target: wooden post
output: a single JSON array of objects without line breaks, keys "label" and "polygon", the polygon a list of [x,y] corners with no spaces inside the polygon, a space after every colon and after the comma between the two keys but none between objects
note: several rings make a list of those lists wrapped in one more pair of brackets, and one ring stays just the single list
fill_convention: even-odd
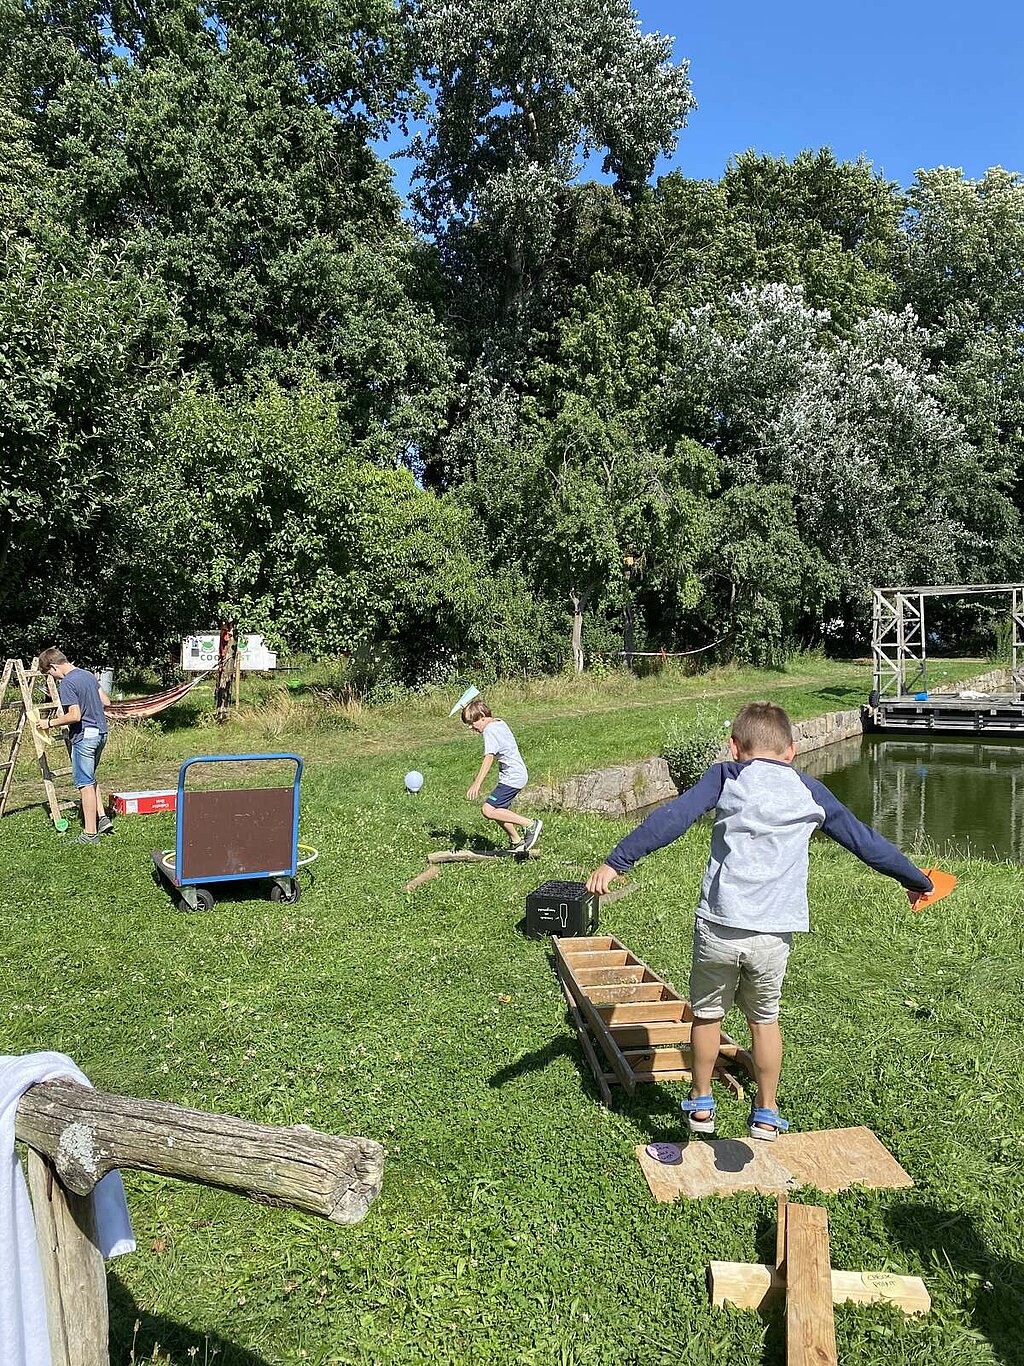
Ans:
[{"label": "wooden post", "polygon": [[46,1298],[52,1366],[108,1366],[108,1309],[104,1260],[97,1246],[92,1196],[78,1196],[64,1187],[51,1162],[30,1148],[28,1154],[28,1175]]},{"label": "wooden post", "polygon": [[241,650],[238,638],[236,632],[235,649],[234,697],[234,709],[237,718],[239,712],[240,702],[241,668]]}]

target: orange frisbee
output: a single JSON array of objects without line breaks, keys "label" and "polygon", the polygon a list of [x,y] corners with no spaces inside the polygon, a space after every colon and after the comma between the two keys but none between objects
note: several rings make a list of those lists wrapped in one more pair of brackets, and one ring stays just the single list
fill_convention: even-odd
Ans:
[{"label": "orange frisbee", "polygon": [[932,892],[919,895],[911,904],[911,908],[914,912],[918,912],[948,896],[957,885],[957,877],[935,868],[928,868],[923,870],[933,883],[933,888]]}]

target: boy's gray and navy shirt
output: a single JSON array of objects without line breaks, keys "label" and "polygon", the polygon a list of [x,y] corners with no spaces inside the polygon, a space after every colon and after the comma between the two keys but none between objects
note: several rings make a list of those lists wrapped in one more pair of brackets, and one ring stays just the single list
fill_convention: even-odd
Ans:
[{"label": "boy's gray and navy shirt", "polygon": [[639,859],[679,838],[706,812],[716,809],[710,857],[704,877],[696,915],[721,925],[774,934],[808,930],[807,876],[809,839],[818,828],[870,866],[916,892],[931,891],[930,879],[879,833],[856,818],[823,784],[780,761],[755,759],[714,764],[695,785],[650,816],[616,846],[606,861],[619,873],[627,872]]}]

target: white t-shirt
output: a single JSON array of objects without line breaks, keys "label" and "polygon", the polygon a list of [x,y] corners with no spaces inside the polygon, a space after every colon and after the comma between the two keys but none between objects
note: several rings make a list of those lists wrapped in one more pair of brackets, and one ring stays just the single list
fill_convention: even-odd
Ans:
[{"label": "white t-shirt", "polygon": [[503,784],[521,789],[525,786],[528,780],[528,772],[519,750],[516,740],[508,725],[502,720],[492,719],[485,727],[482,733],[485,754],[495,755],[498,759],[499,781]]}]

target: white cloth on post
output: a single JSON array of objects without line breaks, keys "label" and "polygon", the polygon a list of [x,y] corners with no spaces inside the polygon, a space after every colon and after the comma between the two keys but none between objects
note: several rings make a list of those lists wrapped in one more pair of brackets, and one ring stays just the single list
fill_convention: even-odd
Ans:
[{"label": "white cloth on post", "polygon": [[[0,1361],[5,1366],[51,1366],[45,1295],[34,1220],[23,1170],[15,1149],[16,1112],[22,1095],[34,1084],[65,1078],[86,1086],[92,1085],[71,1059],[60,1053],[43,1051],[19,1056],[0,1056]],[[105,1257],[118,1256],[136,1250],[120,1172],[112,1171],[97,1183],[93,1195],[98,1244]]]}]

